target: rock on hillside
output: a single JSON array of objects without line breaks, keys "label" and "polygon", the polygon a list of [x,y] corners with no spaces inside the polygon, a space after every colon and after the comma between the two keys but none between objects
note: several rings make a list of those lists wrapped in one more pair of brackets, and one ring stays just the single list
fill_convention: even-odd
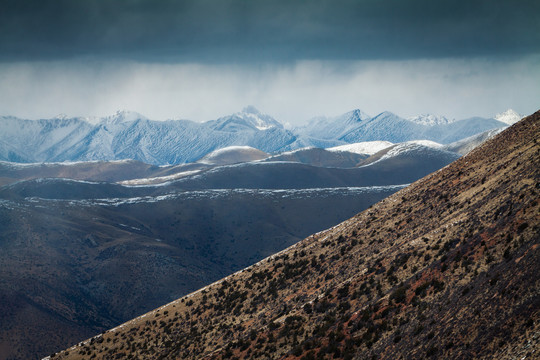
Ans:
[{"label": "rock on hillside", "polygon": [[55,359],[122,358],[130,356],[137,358],[227,359],[232,358],[266,359],[367,358],[393,359],[402,358],[467,358],[492,359],[537,358],[540,350],[540,278],[537,267],[540,262],[539,222],[540,147],[539,143],[540,111],[511,127],[447,167],[422,179],[352,218],[328,230],[313,235],[286,250],[211,285],[55,355]]}]

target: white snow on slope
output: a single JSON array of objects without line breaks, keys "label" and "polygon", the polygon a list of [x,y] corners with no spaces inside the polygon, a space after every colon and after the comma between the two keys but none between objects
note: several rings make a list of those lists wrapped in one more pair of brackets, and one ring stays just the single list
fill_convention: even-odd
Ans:
[{"label": "white snow on slope", "polygon": [[248,146],[229,146],[214,151],[206,155],[201,159],[197,161],[197,163],[211,165],[225,165],[237,163],[256,161],[268,158],[270,155],[256,148]]},{"label": "white snow on slope", "polygon": [[456,120],[450,120],[444,116],[440,116],[431,114],[422,114],[420,115],[407,118],[407,120],[411,121],[418,124],[430,126],[448,124],[455,121]]},{"label": "white snow on slope", "polygon": [[262,131],[274,128],[282,129],[283,125],[269,115],[262,113],[252,106],[248,106],[241,111],[228,116],[221,117],[216,120],[205,123],[215,130],[230,132],[236,132],[248,130],[255,130]]},{"label": "white snow on slope", "polygon": [[259,130],[266,130],[280,125],[274,119],[267,115],[260,113],[254,106],[249,106],[245,108],[239,115],[250,119],[253,125]]},{"label": "white snow on slope", "polygon": [[416,151],[429,146],[424,145],[419,142],[405,142],[399,144],[392,148],[382,157],[381,156],[381,160]]},{"label": "white snow on slope", "polygon": [[371,141],[367,142],[363,142],[343,145],[325,149],[333,152],[350,152],[358,154],[363,154],[372,155],[395,144],[386,141]]},{"label": "white snow on slope", "polygon": [[307,125],[295,128],[295,132],[302,135],[306,135],[310,137],[321,139],[340,139],[351,131],[357,128],[361,124],[370,120],[371,116],[358,109],[357,109],[335,117],[327,117],[325,116],[317,117],[309,121]]},{"label": "white snow on slope", "polygon": [[145,116],[133,111],[123,110],[118,110],[115,114],[102,118],[100,122],[102,123],[115,124],[132,122],[138,120],[148,120]]},{"label": "white snow on slope", "polygon": [[413,140],[402,143],[403,144],[415,144],[424,146],[432,148],[439,149],[443,147],[443,145],[439,143],[429,140]]},{"label": "white snow on slope", "polygon": [[249,146],[230,146],[228,147],[227,147],[216,150],[209,154],[209,155],[213,155],[215,156],[234,151],[240,151],[244,150],[248,151],[253,150],[258,150],[254,148]]},{"label": "white snow on slope", "polygon": [[117,182],[118,184],[126,186],[147,185],[155,184],[159,184],[164,185],[161,183],[167,182],[188,176],[195,174],[202,170],[192,170],[176,173],[171,175],[155,177],[145,178],[134,179]]},{"label": "white snow on slope", "polygon": [[443,145],[437,143],[432,141],[426,140],[415,140],[397,144],[389,149],[381,158],[374,162],[366,166],[368,166],[387,159],[410,153],[416,153],[426,151],[431,151],[429,149],[442,149]]},{"label": "white snow on slope", "polygon": [[[67,200],[32,198],[33,200],[45,202],[50,201],[67,203],[72,206],[117,206],[141,203],[154,203],[162,201],[181,199],[186,200],[206,198],[211,199],[224,198],[233,195],[243,194],[268,198],[274,198],[303,199],[312,197],[323,198],[346,194],[351,195],[356,195],[384,191],[388,190],[397,191],[409,185],[410,184],[402,184],[400,185],[357,187],[321,188],[293,189],[246,189],[242,188],[234,189],[211,189],[190,191],[167,194],[167,195],[137,197],[129,198],[110,198],[96,199],[74,200]],[[25,200],[31,200],[29,197]]]},{"label": "white snow on slope", "polygon": [[87,164],[91,163],[95,164],[100,163],[116,164],[125,163],[136,162],[136,160],[128,159],[124,159],[120,160],[98,160],[76,161],[49,162],[22,163],[20,163],[5,161],[0,161],[0,165],[10,167],[15,169],[20,168],[40,167],[45,166],[74,166]]},{"label": "white snow on slope", "polygon": [[494,119],[505,123],[511,125],[521,120],[524,116],[511,109],[509,109],[505,111],[496,115],[495,115]]}]

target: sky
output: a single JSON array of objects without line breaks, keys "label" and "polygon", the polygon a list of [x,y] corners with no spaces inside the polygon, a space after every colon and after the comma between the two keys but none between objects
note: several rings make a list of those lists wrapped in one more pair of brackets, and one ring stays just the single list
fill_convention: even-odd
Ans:
[{"label": "sky", "polygon": [[70,116],[107,116],[120,109],[135,111],[155,120],[179,118],[203,121],[236,112],[250,104],[286,123],[300,124],[315,116],[333,116],[358,108],[372,115],[388,110],[405,117],[430,112],[452,118],[493,115],[510,108],[527,115],[540,108],[540,2],[535,0],[510,1],[352,0],[86,0],[0,0],[0,114],[31,118],[45,118],[63,114]]}]

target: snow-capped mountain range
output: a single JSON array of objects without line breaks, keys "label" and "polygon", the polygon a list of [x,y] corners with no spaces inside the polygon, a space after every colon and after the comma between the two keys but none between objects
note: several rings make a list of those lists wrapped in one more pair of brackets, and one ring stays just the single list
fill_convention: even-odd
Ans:
[{"label": "snow-capped mountain range", "polygon": [[22,163],[133,159],[156,165],[177,164],[195,161],[216,150],[231,146],[249,146],[267,153],[275,153],[309,147],[328,148],[369,141],[384,141],[397,143],[414,140],[428,140],[446,144],[492,129],[505,127],[522,117],[511,109],[492,118],[475,117],[462,120],[449,120],[444,116],[422,115],[406,119],[387,111],[373,117],[357,109],[336,117],[320,117],[314,119],[304,126],[286,130],[279,121],[249,106],[242,111],[207,122],[199,123],[188,120],[153,121],[136,112],[120,111],[105,118],[69,118],[64,115],[50,119],[28,120],[8,116],[0,117],[0,160]]}]

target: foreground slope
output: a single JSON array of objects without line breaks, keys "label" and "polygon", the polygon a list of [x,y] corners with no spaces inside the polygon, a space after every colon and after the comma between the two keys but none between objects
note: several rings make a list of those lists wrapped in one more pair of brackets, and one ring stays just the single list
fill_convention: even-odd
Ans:
[{"label": "foreground slope", "polygon": [[540,111],[518,123],[452,164],[384,200],[358,215],[328,230],[311,236],[290,248],[225,279],[55,355],[54,358],[84,359],[89,358],[284,358],[288,359],[341,358],[533,358],[538,356],[540,323],[540,277],[537,266],[540,262],[539,221],[540,147],[539,143]]}]

